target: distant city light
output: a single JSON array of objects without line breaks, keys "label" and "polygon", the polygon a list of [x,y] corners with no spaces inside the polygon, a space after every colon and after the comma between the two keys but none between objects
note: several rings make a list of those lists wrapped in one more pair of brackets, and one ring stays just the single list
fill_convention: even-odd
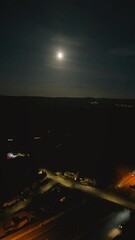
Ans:
[{"label": "distant city light", "polygon": [[12,153],[7,153],[7,157],[8,159],[12,159],[17,157],[17,155]]},{"label": "distant city light", "polygon": [[34,140],[40,140],[42,138],[40,136],[36,136],[35,138],[34,136]]},{"label": "distant city light", "polygon": [[17,152],[19,153],[15,153],[9,152],[11,153],[7,153],[7,159],[13,159],[19,157],[28,157],[31,156],[27,153],[23,153]]},{"label": "distant city light", "polygon": [[8,138],[8,141],[11,142],[13,141],[13,138]]},{"label": "distant city light", "polygon": [[39,175],[43,174],[44,172],[45,174],[45,169],[39,169],[38,172]]}]

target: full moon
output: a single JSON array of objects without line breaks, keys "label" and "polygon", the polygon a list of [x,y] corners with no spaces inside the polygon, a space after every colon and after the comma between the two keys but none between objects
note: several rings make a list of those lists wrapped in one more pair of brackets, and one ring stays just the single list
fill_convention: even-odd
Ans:
[{"label": "full moon", "polygon": [[58,51],[56,56],[58,60],[63,60],[64,56],[64,55],[62,51]]}]

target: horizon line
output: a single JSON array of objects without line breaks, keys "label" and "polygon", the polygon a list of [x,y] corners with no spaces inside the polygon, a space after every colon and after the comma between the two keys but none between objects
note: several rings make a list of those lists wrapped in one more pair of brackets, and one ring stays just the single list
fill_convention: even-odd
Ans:
[{"label": "horizon line", "polygon": [[54,99],[58,98],[56,99],[60,98],[63,99],[61,98],[70,99],[89,99],[87,98],[92,99],[105,99],[120,100],[135,100],[135,97],[133,98],[115,97],[96,97],[84,96],[78,97],[80,96],[76,97],[78,96],[68,96],[70,97],[66,96],[42,96],[38,95],[40,96],[31,95],[27,96],[29,95],[2,95],[1,93],[0,97],[12,97],[10,98],[15,97],[16,97],[20,98],[18,97],[31,98],[47,98]]}]

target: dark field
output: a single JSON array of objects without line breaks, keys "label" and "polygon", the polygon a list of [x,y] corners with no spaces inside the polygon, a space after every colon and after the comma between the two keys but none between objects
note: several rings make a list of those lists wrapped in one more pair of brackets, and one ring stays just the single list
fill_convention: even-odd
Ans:
[{"label": "dark field", "polygon": [[[134,144],[135,128],[135,100],[92,99],[88,98],[79,99],[63,98],[5,97],[0,97],[0,107],[1,111],[0,126],[0,200],[1,204],[20,193],[25,188],[32,185],[33,182],[40,181],[38,173],[38,169],[43,167],[53,171],[64,171],[79,172],[80,176],[87,176],[96,179],[97,187],[105,189],[119,178],[118,174],[119,170],[124,168],[133,170],[135,166],[134,160],[135,158]],[[74,226],[75,234],[82,237],[81,239],[89,239],[89,235],[94,239],[100,239],[100,234],[103,235],[103,231],[109,231],[105,228],[114,222],[118,225],[117,220],[123,216],[128,214],[123,208],[114,204],[88,196],[79,192],[71,193],[74,194],[76,201],[73,205],[80,201],[82,195],[85,200],[84,205],[67,215],[66,214],[56,222],[61,228],[59,234],[64,234]],[[130,239],[134,231],[134,213],[132,213],[130,219],[125,226],[119,239],[123,237]],[[57,210],[54,205],[54,197],[50,194],[50,199],[46,198],[41,201],[40,197],[36,201],[32,203],[31,208],[35,209],[43,204],[51,206],[52,202],[53,209]],[[20,153],[25,155],[12,158],[8,158],[8,153],[16,154]],[[54,226],[54,234],[58,233],[58,228],[55,229],[55,222],[48,226],[50,228]],[[65,211],[69,205],[65,205]],[[70,190],[66,190],[68,195]],[[72,201],[68,204],[72,206]],[[52,214],[49,209],[48,214]],[[75,218],[78,214],[78,220]],[[71,236],[68,233],[67,238]]]},{"label": "dark field", "polygon": [[[0,104],[1,113],[0,124],[0,141],[1,157],[0,161],[1,167],[1,180],[0,184],[1,198],[9,196],[19,191],[36,177],[36,170],[40,167],[45,167],[51,170],[62,171],[78,171],[84,176],[89,176],[97,179],[97,186],[106,187],[114,182],[117,177],[117,170],[120,166],[125,167],[134,168],[135,151],[134,150],[135,122],[135,100],[129,100],[93,99],[87,98],[79,99],[61,98],[15,97],[0,97]],[[29,157],[22,158],[18,157],[14,159],[7,160],[5,155],[9,152],[21,152],[30,153]],[[12,138],[15,140],[8,143],[8,138]],[[33,139],[37,136],[41,137],[41,139]]]}]

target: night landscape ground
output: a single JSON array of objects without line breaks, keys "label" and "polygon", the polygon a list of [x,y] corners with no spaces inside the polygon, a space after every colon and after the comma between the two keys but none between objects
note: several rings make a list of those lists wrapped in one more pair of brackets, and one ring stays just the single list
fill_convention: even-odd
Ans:
[{"label": "night landscape ground", "polygon": [[[78,223],[82,227],[82,231],[77,230],[72,234],[67,234],[67,238],[77,239],[79,233],[80,239],[86,239],[91,235],[92,239],[99,239],[99,237],[105,237],[100,232],[106,224],[106,219],[114,218],[109,214],[120,214],[127,209],[123,206],[104,200],[81,191],[66,188],[59,181],[52,185],[49,190],[45,190],[49,180],[49,178],[42,182],[44,176],[38,174],[39,169],[48,169],[53,172],[70,172],[77,173],[76,177],[88,177],[96,180],[96,188],[108,192],[113,192],[117,182],[122,178],[122,171],[130,171],[134,171],[134,142],[135,128],[134,124],[135,120],[135,100],[83,98],[52,98],[30,97],[0,97],[1,119],[1,160],[0,158],[1,170],[0,193],[1,199],[1,212],[5,211],[3,205],[7,208],[6,212],[1,215],[2,222],[11,219],[17,212],[17,204],[24,206],[18,210],[24,212],[25,205],[20,198],[21,191],[23,192],[21,196],[26,202],[26,212],[33,212],[37,220],[53,216],[63,211],[72,211],[67,216],[66,214],[56,222],[59,226],[59,221],[64,221],[58,234],[65,234],[63,229],[68,228],[66,221],[70,221],[70,216],[75,219],[72,224],[76,230]],[[127,200],[135,201],[126,194],[115,191],[115,194]],[[129,233],[127,222],[119,239],[123,236]],[[37,208],[45,208],[45,214],[40,210],[36,213]],[[118,226],[128,220],[119,220]],[[132,210],[131,219],[134,218],[133,208]],[[45,192],[41,198],[41,189]],[[53,234],[57,232],[56,225]],[[88,211],[88,217],[84,210]],[[99,212],[101,217],[102,218],[98,218]],[[84,227],[81,221],[85,222]],[[9,202],[9,207],[5,205]],[[95,225],[95,230],[91,227]],[[12,233],[10,230],[7,234]],[[97,229],[100,234],[98,236]],[[115,236],[115,232],[111,234]],[[109,187],[114,185],[114,188]],[[19,200],[16,201],[17,196]],[[104,223],[102,227],[102,220]]]}]

